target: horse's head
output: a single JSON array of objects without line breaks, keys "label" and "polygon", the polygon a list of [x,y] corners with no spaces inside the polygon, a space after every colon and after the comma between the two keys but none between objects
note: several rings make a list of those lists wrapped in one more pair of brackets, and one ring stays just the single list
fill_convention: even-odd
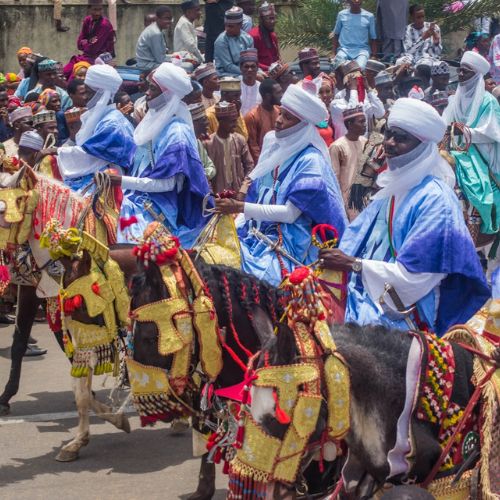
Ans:
[{"label": "horse's head", "polygon": [[[278,326],[275,333],[249,368],[246,381],[250,388],[251,400],[240,416],[244,431],[242,440],[231,470],[235,494],[239,494],[238,485],[245,480],[250,481],[257,492],[264,487],[264,483],[278,483],[292,485],[291,491],[303,491],[305,469],[312,467],[324,471],[325,462],[333,462],[337,455],[337,442],[347,432],[349,425],[349,374],[341,357],[337,355],[335,345],[329,331],[323,304],[320,298],[321,292],[311,272],[303,269],[289,277],[285,285],[287,300],[286,320]],[[262,316],[262,329],[272,330],[272,324]],[[322,491],[325,485],[316,483],[310,490]],[[316,472],[316,479],[322,476]]]}]

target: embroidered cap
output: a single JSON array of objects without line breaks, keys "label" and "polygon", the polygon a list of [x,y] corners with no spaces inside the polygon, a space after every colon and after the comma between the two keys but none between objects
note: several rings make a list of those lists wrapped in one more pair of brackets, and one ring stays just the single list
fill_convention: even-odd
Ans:
[{"label": "embroidered cap", "polygon": [[281,61],[276,61],[269,66],[268,75],[270,79],[276,80],[284,74],[289,70],[289,66],[288,64]]},{"label": "embroidered cap", "polygon": [[200,82],[205,78],[212,75],[217,73],[216,69],[213,63],[205,63],[207,64],[202,64],[197,67],[193,75],[196,80]]},{"label": "embroidered cap", "polygon": [[32,108],[28,106],[20,106],[14,110],[10,113],[9,114],[9,120],[11,125],[12,125],[18,120],[22,118],[28,118],[32,119],[33,115]]},{"label": "embroidered cap", "polygon": [[258,53],[257,49],[253,48],[249,48],[240,52],[240,64],[247,62],[258,62]]},{"label": "embroidered cap", "polygon": [[40,73],[45,72],[56,71],[57,67],[57,63],[55,60],[49,59],[45,59],[38,64],[38,72]]},{"label": "embroidered cap", "polygon": [[305,48],[301,50],[300,50],[298,54],[299,61],[300,63],[312,60],[319,57],[317,49],[313,48]]},{"label": "embroidered cap", "polygon": [[41,125],[42,124],[52,122],[56,122],[56,115],[54,111],[44,109],[44,110],[41,111],[33,115],[33,126]]},{"label": "embroidered cap", "polygon": [[193,121],[200,120],[206,117],[206,113],[204,105],[201,103],[196,103],[189,105],[188,108],[191,114]]},{"label": "embroidered cap", "polygon": [[444,61],[440,61],[434,63],[431,68],[431,76],[440,75],[449,75],[450,73],[450,69],[448,64]]},{"label": "embroidered cap", "polygon": [[234,6],[230,9],[226,11],[225,10],[224,20],[225,24],[238,24],[243,22],[243,10],[239,7]]},{"label": "embroidered cap", "polygon": [[359,107],[356,107],[344,110],[342,114],[343,114],[343,118],[344,122],[350,119],[360,116],[364,116],[365,114],[362,106],[357,106]]},{"label": "embroidered cap", "polygon": [[76,107],[73,107],[64,112],[64,116],[67,124],[74,123],[80,121],[81,115],[81,109]]},{"label": "embroidered cap", "polygon": [[215,113],[217,118],[234,118],[238,117],[238,110],[236,104],[227,102],[225,101],[221,101],[215,105]]},{"label": "embroidered cap", "polygon": [[392,77],[389,73],[385,71],[380,71],[375,77],[375,85],[378,86],[386,84],[392,84],[393,82]]},{"label": "embroidered cap", "polygon": [[238,79],[233,77],[224,77],[220,79],[219,80],[220,91],[241,91],[241,80]]}]

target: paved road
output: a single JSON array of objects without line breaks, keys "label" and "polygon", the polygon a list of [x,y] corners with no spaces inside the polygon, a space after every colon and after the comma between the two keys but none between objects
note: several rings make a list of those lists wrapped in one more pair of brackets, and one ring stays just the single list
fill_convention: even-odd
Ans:
[{"label": "paved road", "polygon": [[[11,416],[0,419],[0,496],[1,500],[48,499],[120,499],[124,500],[143,499],[186,499],[196,488],[199,462],[191,457],[191,431],[176,435],[165,425],[142,429],[135,413],[130,416],[132,432],[127,434],[117,430],[110,424],[91,417],[91,440],[88,446],[82,449],[79,460],[71,463],[58,463],[54,458],[61,444],[71,440],[77,423],[68,362],[45,324],[36,324],[33,334],[40,345],[50,350],[45,357],[25,358],[19,393],[12,401]],[[6,381],[10,364],[9,349],[13,327],[0,328],[0,382],[2,391]],[[216,500],[225,498],[226,477],[218,473]],[[105,377],[97,377],[98,398],[104,401],[110,390],[101,386]]]}]

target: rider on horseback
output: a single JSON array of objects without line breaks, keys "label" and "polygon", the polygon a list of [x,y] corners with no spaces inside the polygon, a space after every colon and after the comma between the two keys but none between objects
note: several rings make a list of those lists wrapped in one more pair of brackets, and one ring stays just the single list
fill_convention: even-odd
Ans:
[{"label": "rider on horseback", "polygon": [[[437,112],[429,105],[414,99],[401,98],[394,104],[388,119],[384,143],[389,170],[380,175],[377,182],[382,189],[374,196],[374,200],[346,230],[339,249],[325,250],[321,254],[325,267],[351,273],[345,321],[363,325],[372,323],[406,329],[404,316],[395,311],[416,305],[412,315],[417,327],[430,329],[441,335],[452,325],[466,321],[485,303],[490,293],[469,233],[465,225],[459,202],[451,188],[455,184],[452,169],[439,154],[437,146],[444,136],[446,125]],[[399,293],[400,305],[384,294],[386,285],[390,285]]]}]

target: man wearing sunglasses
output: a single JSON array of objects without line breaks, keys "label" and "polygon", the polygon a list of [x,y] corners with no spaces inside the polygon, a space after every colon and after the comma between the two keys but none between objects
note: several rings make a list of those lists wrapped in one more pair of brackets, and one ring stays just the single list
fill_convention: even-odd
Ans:
[{"label": "man wearing sunglasses", "polygon": [[[410,322],[420,329],[428,329],[442,336],[452,324],[465,322],[485,303],[490,293],[469,233],[465,224],[461,206],[453,190],[455,180],[453,171],[439,153],[437,146],[445,134],[446,124],[435,110],[428,104],[415,99],[401,98],[392,106],[385,133],[384,146],[389,169],[378,176],[377,183],[381,189],[375,194],[371,203],[347,228],[339,249],[323,250],[320,255],[325,268],[349,272],[348,294],[345,320],[362,324],[380,324],[394,328],[407,329]],[[387,293],[387,286],[392,287],[392,293]],[[405,314],[402,310],[412,310]]]}]

